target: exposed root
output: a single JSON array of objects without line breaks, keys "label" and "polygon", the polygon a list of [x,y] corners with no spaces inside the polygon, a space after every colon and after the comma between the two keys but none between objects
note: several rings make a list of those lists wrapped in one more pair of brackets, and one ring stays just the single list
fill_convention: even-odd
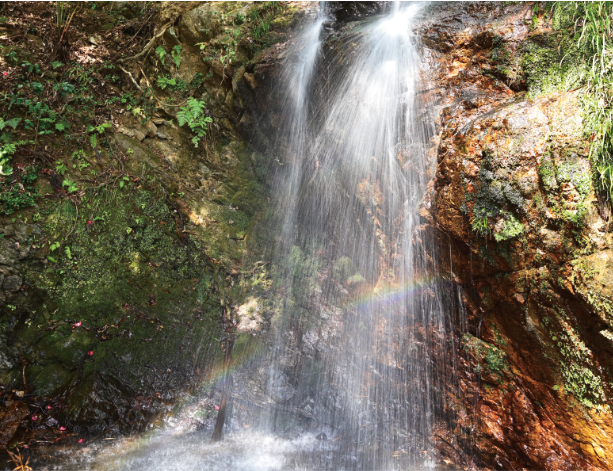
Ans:
[{"label": "exposed root", "polygon": [[153,37],[147,44],[141,52],[133,56],[126,58],[120,59],[116,62],[123,63],[138,59],[148,53],[150,49],[154,46],[155,42],[161,37],[172,24],[174,22],[169,22],[162,27],[158,33],[153,36]]}]

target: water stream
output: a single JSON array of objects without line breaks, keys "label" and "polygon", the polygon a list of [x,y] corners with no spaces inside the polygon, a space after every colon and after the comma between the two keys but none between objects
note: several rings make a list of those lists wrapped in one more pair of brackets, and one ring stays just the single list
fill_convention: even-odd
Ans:
[{"label": "water stream", "polygon": [[[291,45],[281,86],[286,90],[284,126],[278,138],[278,152],[277,211],[280,226],[275,247],[277,272],[275,287],[280,302],[278,314],[274,317],[268,349],[261,359],[236,372],[233,401],[222,442],[210,443],[210,430],[194,431],[178,418],[149,434],[100,445],[80,454],[78,469],[121,470],[154,470],[409,469],[436,468],[430,440],[435,413],[442,399],[434,386],[449,383],[445,369],[435,367],[431,351],[446,348],[449,328],[446,313],[457,299],[449,282],[437,276],[434,242],[420,231],[419,211],[434,163],[427,152],[432,131],[426,104],[419,101],[423,66],[413,30],[422,5],[395,3],[379,16],[362,23],[346,41],[325,50],[326,26],[331,20],[325,8]],[[182,413],[187,418],[208,397],[195,397]]]}]

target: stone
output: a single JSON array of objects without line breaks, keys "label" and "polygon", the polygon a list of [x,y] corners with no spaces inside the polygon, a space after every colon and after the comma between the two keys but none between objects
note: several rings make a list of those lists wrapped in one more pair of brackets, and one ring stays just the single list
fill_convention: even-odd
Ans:
[{"label": "stone", "polygon": [[147,121],[144,127],[146,131],[147,136],[151,137],[155,137],[158,131],[156,125],[150,120],[148,121]]},{"label": "stone", "polygon": [[216,19],[214,13],[218,7],[211,4],[205,4],[193,9],[182,15],[179,25],[179,36],[188,44],[194,44],[209,41],[215,33],[214,26]]},{"label": "stone", "polygon": [[65,413],[65,418],[73,425],[86,428],[90,432],[100,431],[117,423],[126,427],[130,426],[130,421],[136,418],[131,410],[132,402],[136,393],[129,387],[116,378],[94,371],[83,378],[72,394],[69,406]]},{"label": "stone", "polygon": [[28,407],[24,402],[18,401],[7,401],[0,409],[0,449],[5,449],[15,434],[22,419],[29,415],[30,412]]},{"label": "stone", "polygon": [[20,276],[16,275],[12,275],[5,278],[2,287],[4,290],[14,292],[18,291],[21,287],[22,283],[22,279]]},{"label": "stone", "polygon": [[0,241],[0,264],[5,265],[14,266],[18,259],[19,259],[19,255],[16,249],[13,241],[5,240]]},{"label": "stone", "polygon": [[31,62],[35,60],[33,55],[28,51],[18,46],[13,45],[9,45],[1,49],[0,52],[4,58],[7,64],[12,67],[19,66],[26,62]]},{"label": "stone", "polygon": [[125,135],[129,137],[134,138],[141,142],[147,137],[146,134],[139,130],[135,129],[130,129],[123,126],[120,126],[117,130],[117,132]]},{"label": "stone", "polygon": [[5,237],[10,237],[15,235],[15,231],[14,226],[13,224],[8,224],[2,227],[2,232],[3,232]]},{"label": "stone", "polygon": [[119,148],[126,154],[131,150],[131,156],[130,158],[137,162],[145,162],[151,166],[156,168],[159,164],[159,160],[156,155],[144,145],[124,134],[115,134],[115,140]]},{"label": "stone", "polygon": [[14,226],[14,234],[16,239],[21,243],[25,242],[29,238],[34,234],[40,234],[41,232],[39,226],[20,223],[16,223]]},{"label": "stone", "polygon": [[71,375],[68,370],[57,363],[53,363],[44,367],[40,373],[36,377],[33,381],[32,384],[36,389],[37,396],[51,396],[60,393],[62,388],[70,379]]},{"label": "stone", "polygon": [[10,370],[15,366],[13,362],[7,353],[9,349],[4,339],[0,336],[0,372]]}]

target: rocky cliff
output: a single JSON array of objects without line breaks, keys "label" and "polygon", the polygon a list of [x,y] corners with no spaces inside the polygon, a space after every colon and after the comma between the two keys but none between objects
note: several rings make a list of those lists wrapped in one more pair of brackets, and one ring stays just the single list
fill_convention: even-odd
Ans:
[{"label": "rocky cliff", "polygon": [[[83,24],[72,28],[70,52],[51,56],[46,48],[53,33],[40,24],[23,26],[18,19],[43,7],[18,4],[8,6],[2,54],[10,83],[5,100],[6,118],[21,118],[20,139],[30,139],[26,118],[44,132],[45,119],[54,119],[51,131],[15,152],[12,175],[3,175],[0,253],[0,371],[6,428],[1,444],[19,441],[22,432],[44,434],[64,423],[74,432],[124,432],[142,428],[192,386],[204,384],[219,373],[224,336],[238,334],[236,358],[264,339],[277,306],[271,296],[270,247],[272,177],[284,163],[273,153],[282,105],[277,85],[293,33],[315,16],[316,7],[308,3],[164,3],[156,11],[141,11],[129,3],[92,13],[79,12]],[[441,459],[456,465],[503,469],[610,469],[613,458],[610,399],[613,393],[611,264],[610,206],[595,189],[584,125],[580,65],[562,61],[569,53],[547,15],[526,4],[463,3],[430,5],[418,29],[424,66],[421,97],[436,126],[431,142],[432,182],[422,206],[422,237],[435,237],[442,273],[461,288],[462,304],[455,316],[455,358],[443,351],[431,353],[442,369],[455,361],[455,386],[437,385],[446,396],[439,410],[433,439]],[[331,5],[338,23],[326,33],[328,61],[341,63],[351,50],[346,40],[359,33],[360,23],[380,9],[351,1],[345,6]],[[191,97],[204,100],[211,121],[196,148],[191,131],[176,116]],[[334,338],[319,326],[294,339],[296,349],[311,355]],[[39,95],[54,104],[56,116],[31,109]],[[91,108],[92,114],[66,114],[71,107]],[[140,57],[130,60],[114,51],[123,47]],[[341,322],[337,312],[324,325]],[[56,128],[63,118],[71,130]]]},{"label": "rocky cliff", "polygon": [[[610,469],[611,441],[610,286],[607,280],[611,255],[610,206],[596,193],[588,154],[590,142],[584,129],[582,97],[586,90],[569,80],[570,73],[561,63],[566,51],[560,31],[552,30],[550,15],[533,16],[533,5],[504,6],[480,4],[442,12],[422,28],[423,45],[432,62],[430,101],[438,110],[437,166],[431,194],[427,197],[422,215],[438,236],[442,251],[450,252],[447,268],[463,287],[469,330],[459,334],[459,388],[445,409],[448,415],[438,437],[442,449],[455,456],[462,452],[473,453],[477,463],[502,469]],[[580,68],[570,52],[571,66]]]}]

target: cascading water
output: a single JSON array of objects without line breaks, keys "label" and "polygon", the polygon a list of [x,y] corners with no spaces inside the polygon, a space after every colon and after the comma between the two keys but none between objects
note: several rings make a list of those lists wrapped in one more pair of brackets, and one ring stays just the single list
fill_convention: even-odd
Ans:
[{"label": "cascading water", "polygon": [[433,419],[445,395],[436,390],[450,381],[445,365],[433,364],[432,351],[449,351],[449,319],[460,294],[437,274],[434,242],[420,231],[420,210],[434,163],[428,150],[433,129],[425,105],[419,101],[422,66],[412,29],[422,6],[396,3],[380,17],[365,22],[328,48],[322,40],[330,20],[323,6],[314,22],[296,39],[288,51],[283,79],[285,102],[282,128],[277,136],[276,211],[279,235],[274,248],[276,313],[273,317],[267,354],[236,372],[226,423],[225,440],[210,444],[210,433],[183,436],[180,427],[171,427],[123,451],[118,460],[116,451],[100,453],[91,469],[111,470],[138,469],[230,469],[253,470],[302,469],[416,469],[436,466],[430,461]]},{"label": "cascading water", "polygon": [[[282,294],[284,298],[281,316],[275,318],[276,342],[269,380],[269,397],[282,406],[263,420],[277,432],[292,430],[288,422],[288,408],[307,412],[320,437],[338,444],[338,450],[309,463],[318,468],[394,468],[403,454],[402,466],[420,466],[428,452],[434,401],[430,353],[434,336],[445,339],[444,292],[438,289],[433,263],[427,258],[433,247],[426,241],[418,241],[419,209],[428,181],[428,157],[429,123],[422,115],[418,98],[420,61],[410,29],[421,6],[394,4],[392,11],[366,26],[330,58],[316,58],[314,52],[320,50],[319,28],[322,15],[296,50],[300,63],[289,66],[287,121],[280,152],[290,170],[280,173],[280,213],[285,214],[277,267],[285,267]],[[325,74],[325,84],[316,76]]]}]

